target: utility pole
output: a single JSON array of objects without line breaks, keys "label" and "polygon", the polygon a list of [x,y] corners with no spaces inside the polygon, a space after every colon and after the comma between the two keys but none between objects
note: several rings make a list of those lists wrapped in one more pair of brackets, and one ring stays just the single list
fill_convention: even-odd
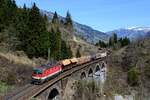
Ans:
[{"label": "utility pole", "polygon": [[50,46],[48,49],[48,62],[50,62]]}]

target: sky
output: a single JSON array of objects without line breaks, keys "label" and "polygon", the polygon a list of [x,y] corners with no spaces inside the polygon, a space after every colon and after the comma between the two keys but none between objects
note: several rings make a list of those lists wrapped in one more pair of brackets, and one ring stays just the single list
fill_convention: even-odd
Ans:
[{"label": "sky", "polygon": [[56,11],[59,15],[64,16],[66,16],[66,11],[67,13],[68,9],[71,14],[73,20],[82,24],[88,25],[97,30],[105,32],[114,30],[115,29],[121,28],[140,27],[150,27],[150,0],[16,0],[17,5],[20,7],[21,7],[25,4],[29,7],[31,7],[33,4],[35,2],[39,8],[45,10],[53,12]]}]

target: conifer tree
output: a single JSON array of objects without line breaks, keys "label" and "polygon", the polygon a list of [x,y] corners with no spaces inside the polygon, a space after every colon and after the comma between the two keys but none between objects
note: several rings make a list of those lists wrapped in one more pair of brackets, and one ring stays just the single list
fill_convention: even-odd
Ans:
[{"label": "conifer tree", "polygon": [[55,37],[56,39],[55,33],[53,28],[52,27],[50,34],[49,35],[50,47],[50,52],[51,50],[50,56],[54,58],[56,54],[55,53],[55,48],[56,50],[55,45],[56,44]]},{"label": "conifer tree", "polygon": [[29,37],[29,30],[28,26],[29,20],[29,18],[28,14],[29,16],[29,11],[27,9],[25,3],[23,9],[19,9],[18,12],[19,10],[18,18],[16,22],[17,22],[16,27],[16,28],[18,32],[17,36],[21,42],[20,47],[18,47],[18,49],[26,51],[27,45],[27,41]]},{"label": "conifer tree", "polygon": [[16,1],[14,0],[12,0],[12,8],[15,9],[17,8]]},{"label": "conifer tree", "polygon": [[[31,57],[34,56],[39,57],[37,56],[42,56],[43,54],[43,49],[44,47],[42,45],[44,42],[48,42],[43,40],[45,39],[42,39],[46,37],[44,37],[47,32],[46,31],[46,27],[45,22],[43,17],[40,13],[39,9],[34,2],[32,9],[31,7],[31,9],[29,13],[29,31],[28,35],[29,34],[27,42],[27,50],[26,50],[28,55]],[[46,48],[48,47],[45,47],[45,49]]]},{"label": "conifer tree", "polygon": [[68,54],[68,58],[72,58],[73,56],[72,51],[70,46],[68,46],[67,50]]},{"label": "conifer tree", "polygon": [[76,54],[77,59],[79,57],[81,57],[80,51],[78,47]]},{"label": "conifer tree", "polygon": [[0,30],[1,32],[3,28],[4,29],[6,27],[10,26],[10,24],[14,24],[15,22],[16,15],[15,17],[17,9],[17,8],[16,4],[14,0],[13,1],[11,0],[0,0]]},{"label": "conifer tree", "polygon": [[49,23],[47,15],[45,13],[44,18],[45,21],[47,27]]},{"label": "conifer tree", "polygon": [[61,42],[61,59],[67,59],[68,57],[67,46],[65,41],[63,39]]},{"label": "conifer tree", "polygon": [[115,46],[113,45],[117,44],[118,40],[117,34],[116,33],[112,33],[114,34],[109,38],[109,46]]},{"label": "conifer tree", "polygon": [[16,15],[17,11],[17,6],[15,0],[8,0],[7,7],[8,5],[7,11],[8,11],[6,15],[7,15],[7,19],[5,20],[10,21],[7,23],[12,24],[16,24],[15,21],[16,23],[17,13]]},{"label": "conifer tree", "polygon": [[115,33],[113,33],[113,39],[114,43],[117,43],[118,39],[117,34]]},{"label": "conifer tree", "polygon": [[58,60],[61,58],[61,33],[58,27],[56,32],[52,27],[51,31],[50,38],[50,47],[51,53],[51,57],[53,57],[53,59]]},{"label": "conifer tree", "polygon": [[4,23],[5,15],[6,5],[6,1],[4,0],[0,0],[0,33],[4,28]]},{"label": "conifer tree", "polygon": [[56,38],[55,42],[56,40],[56,46],[57,50],[56,48],[57,54],[56,58],[57,57],[56,59],[59,60],[61,57],[61,33],[58,27],[57,26]]},{"label": "conifer tree", "polygon": [[67,46],[66,42],[63,40],[62,39],[61,46],[61,59],[67,59],[72,57],[72,52],[70,46]]},{"label": "conifer tree", "polygon": [[53,17],[52,22],[54,24],[59,24],[59,19],[57,13],[58,12],[55,12]]},{"label": "conifer tree", "polygon": [[68,10],[66,17],[66,21],[65,25],[70,28],[74,27],[73,26],[73,22],[71,16],[71,15]]},{"label": "conifer tree", "polygon": [[104,48],[108,45],[106,43],[100,40],[98,41],[100,42],[96,43],[96,46],[104,47]]},{"label": "conifer tree", "polygon": [[66,23],[67,25],[71,25],[72,26],[73,25],[71,15],[69,12],[68,10],[66,18]]},{"label": "conifer tree", "polygon": [[109,46],[112,46],[113,45],[112,41],[112,37],[110,37],[109,40]]},{"label": "conifer tree", "polygon": [[126,37],[124,39],[123,37],[122,44],[121,42],[122,46],[126,46],[126,45],[130,44],[130,39]]}]

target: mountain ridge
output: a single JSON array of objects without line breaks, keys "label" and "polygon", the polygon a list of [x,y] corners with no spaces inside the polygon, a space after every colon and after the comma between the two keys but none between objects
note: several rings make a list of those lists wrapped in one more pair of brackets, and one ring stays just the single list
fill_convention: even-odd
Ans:
[{"label": "mountain ridge", "polygon": [[107,32],[106,33],[111,36],[113,32],[114,34],[115,32],[118,36],[119,37],[127,37],[131,39],[132,40],[137,40],[141,38],[143,38],[147,36],[147,33],[148,35],[150,31],[150,27],[132,27],[130,28],[122,28]]},{"label": "mountain ridge", "polygon": [[[94,44],[100,40],[105,41],[105,42],[108,41],[109,35],[103,32],[96,30],[89,26],[81,24],[77,22],[73,21],[73,23],[75,31],[75,35],[79,36],[80,37],[85,40],[86,40],[86,42]],[[46,14],[48,18],[49,21],[51,21],[53,17],[54,13],[53,13],[49,11],[44,10],[40,10],[40,11],[43,15]],[[59,19],[65,21],[65,17],[63,17],[59,15],[58,14]]]}]

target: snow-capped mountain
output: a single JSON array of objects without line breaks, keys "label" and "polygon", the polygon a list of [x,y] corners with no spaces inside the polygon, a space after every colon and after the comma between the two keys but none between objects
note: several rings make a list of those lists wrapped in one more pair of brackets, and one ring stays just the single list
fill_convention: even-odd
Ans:
[{"label": "snow-capped mountain", "polygon": [[150,27],[131,27],[133,28],[128,28],[128,30],[140,31],[144,31],[146,33],[150,31]]},{"label": "snow-capped mountain", "polygon": [[107,34],[112,35],[112,33],[117,33],[118,37],[127,37],[131,39],[132,40],[136,40],[141,38],[145,38],[143,37],[147,36],[147,33],[148,35],[150,31],[150,27],[134,27],[130,28],[123,28],[115,30],[108,32],[107,33]]}]

